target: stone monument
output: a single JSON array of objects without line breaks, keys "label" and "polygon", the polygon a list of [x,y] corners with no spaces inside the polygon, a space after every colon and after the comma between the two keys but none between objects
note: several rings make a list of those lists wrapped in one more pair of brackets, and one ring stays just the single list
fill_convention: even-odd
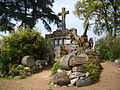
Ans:
[{"label": "stone monument", "polygon": [[65,7],[63,7],[62,10],[62,12],[57,15],[62,16],[62,30],[66,30],[66,23],[65,22],[66,14],[69,14],[69,11],[65,11]]},{"label": "stone monument", "polygon": [[66,39],[66,32],[70,32],[68,31],[70,30],[66,29],[66,22],[65,24],[66,15],[69,14],[69,11],[65,11],[65,9],[63,6],[62,10],[63,11],[57,14],[60,16],[62,16],[62,21],[61,19],[62,22],[61,29],[55,31],[51,34],[46,34],[45,38],[48,39],[50,39],[51,37],[52,41],[52,46],[55,47],[62,45],[68,44],[72,44],[69,42],[72,40],[68,39],[70,40]]}]

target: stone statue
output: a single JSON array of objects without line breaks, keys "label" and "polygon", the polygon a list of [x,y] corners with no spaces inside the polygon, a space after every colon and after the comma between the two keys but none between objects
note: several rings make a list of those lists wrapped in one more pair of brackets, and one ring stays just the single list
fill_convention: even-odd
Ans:
[{"label": "stone statue", "polygon": [[93,39],[91,37],[88,42],[88,39],[87,32],[89,24],[88,22],[85,27],[85,29],[83,35],[80,36],[80,38],[77,34],[77,29],[72,28],[71,30],[70,28],[70,32],[67,33],[67,38],[72,38],[73,40],[71,41],[76,41],[76,44],[80,46],[80,47],[83,46],[84,46],[91,49],[93,46]]},{"label": "stone statue", "polygon": [[62,10],[62,12],[57,14],[60,16],[62,16],[62,30],[65,30],[66,28],[65,17],[66,19],[66,14],[69,14],[69,11],[65,11],[65,7],[63,7]]}]

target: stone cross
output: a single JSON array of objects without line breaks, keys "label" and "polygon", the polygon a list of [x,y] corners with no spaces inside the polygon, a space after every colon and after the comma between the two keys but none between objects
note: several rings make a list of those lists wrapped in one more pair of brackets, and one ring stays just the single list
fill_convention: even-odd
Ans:
[{"label": "stone cross", "polygon": [[65,20],[66,16],[66,14],[69,14],[69,11],[65,11],[65,7],[63,7],[62,10],[62,12],[57,15],[62,16],[62,30],[65,30],[66,28]]}]

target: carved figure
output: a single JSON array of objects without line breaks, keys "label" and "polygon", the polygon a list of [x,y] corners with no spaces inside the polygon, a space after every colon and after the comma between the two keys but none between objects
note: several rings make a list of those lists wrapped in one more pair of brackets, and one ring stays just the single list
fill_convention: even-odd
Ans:
[{"label": "carved figure", "polygon": [[[88,41],[87,30],[88,30],[89,23],[86,24],[86,26],[85,26],[85,30],[82,36],[82,35],[80,37],[77,35],[77,29],[74,28],[70,29],[70,32],[67,33],[67,40],[69,38],[73,39],[71,40],[72,43],[74,42],[75,44],[78,44],[81,47],[84,46],[91,49],[93,47],[93,39],[91,38],[89,39],[89,41]],[[75,41],[75,42],[74,41]]]}]

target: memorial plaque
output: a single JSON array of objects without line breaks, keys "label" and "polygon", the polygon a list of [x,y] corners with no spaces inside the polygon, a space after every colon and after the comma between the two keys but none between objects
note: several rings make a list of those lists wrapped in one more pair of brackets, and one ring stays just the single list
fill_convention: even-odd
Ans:
[{"label": "memorial plaque", "polygon": [[72,59],[69,61],[69,65],[72,66],[76,66],[80,65],[85,64],[88,59],[88,56],[86,55],[81,55],[77,57],[74,58],[76,59]]}]

